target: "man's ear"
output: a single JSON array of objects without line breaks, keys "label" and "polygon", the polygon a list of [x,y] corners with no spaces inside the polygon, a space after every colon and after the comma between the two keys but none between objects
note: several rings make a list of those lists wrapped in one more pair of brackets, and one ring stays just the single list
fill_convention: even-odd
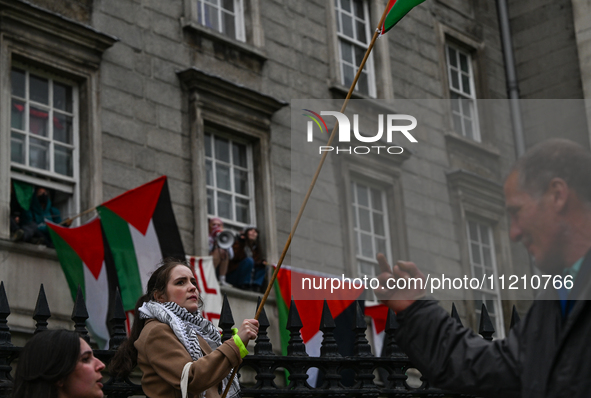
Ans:
[{"label": "man's ear", "polygon": [[59,380],[55,383],[58,389],[63,388],[65,384],[65,378],[63,378]]},{"label": "man's ear", "polygon": [[570,190],[568,184],[563,179],[556,177],[551,180],[547,191],[550,195],[551,204],[557,212],[561,212],[565,207],[570,195]]}]

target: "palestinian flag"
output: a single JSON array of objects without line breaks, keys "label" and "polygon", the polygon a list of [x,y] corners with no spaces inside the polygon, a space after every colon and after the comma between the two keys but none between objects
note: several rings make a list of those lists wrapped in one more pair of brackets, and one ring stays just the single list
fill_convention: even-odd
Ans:
[{"label": "palestinian flag", "polygon": [[425,1],[426,0],[389,0],[388,7],[388,12],[381,30],[380,35],[383,35],[395,26],[411,9]]},{"label": "palestinian flag", "polygon": [[166,176],[162,177],[126,192],[108,201],[97,207],[103,229],[112,254],[125,311],[130,311],[134,309],[137,299],[144,294],[144,290],[150,276],[162,259],[169,257],[185,260],[185,254],[173,211]]},{"label": "palestinian flag", "polygon": [[[332,316],[335,321],[336,327],[334,331],[340,354],[344,356],[352,356],[355,337],[352,327],[355,317],[355,303],[364,290],[359,290],[356,297],[352,298],[350,292],[345,293],[346,299],[327,301]],[[282,344],[282,355],[287,355],[287,347],[290,335],[286,327],[292,295],[292,280],[300,280],[305,277],[318,277],[319,274],[293,268],[286,266],[282,266],[274,283],[279,317],[281,345]],[[315,300],[298,299],[294,300],[303,325],[300,331],[309,356],[320,356],[320,351],[323,334],[319,329],[321,320],[324,300]],[[308,371],[308,383],[314,388],[321,377],[316,367]],[[348,386],[347,381],[354,382],[354,374],[347,378],[344,373],[342,384]],[[321,277],[335,277],[328,275],[324,275]],[[363,309],[363,300],[361,304]]]},{"label": "palestinian flag", "polygon": [[365,309],[365,315],[370,317],[372,321],[372,328],[374,348],[375,356],[381,356],[382,354],[384,338],[385,338],[385,330],[387,319],[388,311],[388,307],[383,304],[376,304],[378,305],[366,306]]},{"label": "palestinian flag", "polygon": [[74,302],[77,294],[78,285],[82,289],[89,317],[87,321],[87,325],[95,340],[101,348],[105,348],[109,339],[109,331],[107,327],[110,293],[107,268],[108,258],[105,254],[104,242],[99,218],[97,217],[80,227],[68,228],[47,221],[49,232],[67,281]]}]

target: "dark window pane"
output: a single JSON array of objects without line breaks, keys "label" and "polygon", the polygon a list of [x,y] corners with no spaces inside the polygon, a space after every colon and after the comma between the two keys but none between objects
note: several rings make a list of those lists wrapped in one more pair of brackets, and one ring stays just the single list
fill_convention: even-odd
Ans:
[{"label": "dark window pane", "polygon": [[229,219],[233,219],[232,202],[230,195],[218,192],[217,194],[218,198],[217,202],[218,208],[218,216]]},{"label": "dark window pane", "polygon": [[468,59],[466,55],[462,53],[459,53],[460,64],[460,68],[463,72],[467,73],[469,72]]},{"label": "dark window pane", "polygon": [[373,219],[374,223],[373,228],[374,226],[374,233],[378,235],[385,236],[384,223],[383,218],[380,214],[376,213],[373,213]]},{"label": "dark window pane", "polygon": [[12,95],[22,97],[20,98],[25,98],[25,72],[21,70],[13,68],[11,71],[11,91]]},{"label": "dark window pane", "polygon": [[212,161],[210,160],[206,160],[206,185],[211,186],[213,186],[214,182],[213,181],[213,168]]},{"label": "dark window pane", "polygon": [[208,214],[217,214],[215,213],[214,202],[214,197],[213,199],[214,194],[213,190],[209,189],[207,189],[207,208]]},{"label": "dark window pane", "polygon": [[72,88],[69,86],[54,82],[53,93],[53,106],[58,109],[63,110],[67,112],[72,112]]},{"label": "dark window pane", "polygon": [[246,146],[244,145],[234,143],[232,144],[233,154],[233,164],[242,167],[246,168],[247,167],[247,163]]},{"label": "dark window pane", "polygon": [[458,67],[456,56],[456,52],[453,48],[449,47],[448,48],[448,54],[450,65],[451,65],[456,68]]},{"label": "dark window pane", "polygon": [[357,185],[357,191],[358,203],[362,206],[369,207],[368,191],[368,187],[358,184]]},{"label": "dark window pane", "polygon": [[341,8],[346,11],[349,12],[351,12],[351,0],[341,0]]},{"label": "dark window pane", "polygon": [[236,169],[234,169],[234,176],[235,186],[234,188],[236,193],[248,196],[249,192],[248,185],[248,175],[247,171],[240,170]]},{"label": "dark window pane", "polygon": [[361,19],[365,19],[364,11],[363,6],[363,1],[361,0],[354,0],[353,2],[354,8],[354,12],[355,16]]},{"label": "dark window pane", "polygon": [[250,223],[249,212],[249,204],[248,200],[240,198],[236,198],[236,221],[241,222],[246,224]]},{"label": "dark window pane", "polygon": [[226,35],[231,38],[236,38],[236,34],[235,19],[234,15],[224,12],[222,14],[222,33]]},{"label": "dark window pane", "polygon": [[369,95],[369,87],[368,76],[366,72],[362,72],[359,77],[356,87],[359,92]]},{"label": "dark window pane", "polygon": [[11,161],[22,164],[25,164],[25,135],[13,132],[11,134]]},{"label": "dark window pane", "polygon": [[72,157],[72,149],[66,148],[59,145],[54,145],[54,162],[55,172],[64,175],[69,176],[73,176]]},{"label": "dark window pane", "polygon": [[48,104],[48,100],[49,98],[48,94],[49,90],[48,84],[48,80],[34,75],[30,74],[29,85],[30,83],[30,100],[38,102],[45,104]]},{"label": "dark window pane", "polygon": [[341,40],[340,42],[341,48],[341,56],[342,60],[350,64],[353,64],[353,47],[351,44]]},{"label": "dark window pane", "polygon": [[363,43],[367,43],[367,37],[365,28],[365,24],[361,21],[356,21],[356,30],[357,40]]},{"label": "dark window pane", "polygon": [[15,129],[24,130],[25,128],[25,120],[24,116],[25,104],[24,102],[12,99],[11,108],[11,127]]},{"label": "dark window pane", "polygon": [[72,117],[61,114],[54,111],[54,116],[53,120],[54,130],[53,139],[68,144],[73,144],[73,122]]},{"label": "dark window pane", "polygon": [[229,141],[218,137],[215,137],[215,156],[217,160],[220,160],[229,163],[230,161],[230,145]]},{"label": "dark window pane", "polygon": [[29,142],[30,142],[29,149],[29,165],[40,169],[49,170],[49,158],[48,154],[49,150],[49,142],[30,137]]},{"label": "dark window pane", "polygon": [[229,166],[223,165],[216,163],[216,181],[217,187],[225,190],[230,191],[231,189],[230,174],[230,170]]},{"label": "dark window pane", "polygon": [[205,154],[207,157],[211,157],[212,155],[212,148],[211,150],[212,142],[211,135],[209,134],[205,134],[204,140],[205,150]]},{"label": "dark window pane", "polygon": [[230,11],[234,11],[234,0],[222,0],[222,7],[226,10]]},{"label": "dark window pane", "polygon": [[353,21],[351,16],[345,14],[341,14],[342,20],[342,26],[343,30],[341,33],[348,37],[353,38],[354,38],[353,31]]},{"label": "dark window pane", "polygon": [[37,108],[31,106],[29,113],[29,131],[34,134],[42,136],[47,137],[48,133],[48,128],[47,124],[48,120],[48,112],[45,110]]}]

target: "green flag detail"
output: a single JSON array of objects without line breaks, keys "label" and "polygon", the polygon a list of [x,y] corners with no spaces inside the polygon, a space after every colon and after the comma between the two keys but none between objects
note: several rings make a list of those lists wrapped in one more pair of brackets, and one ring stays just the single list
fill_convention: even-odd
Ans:
[{"label": "green flag detail", "polygon": [[390,0],[388,6],[389,10],[385,20],[380,34],[383,35],[395,26],[411,9],[425,1],[426,0]]}]

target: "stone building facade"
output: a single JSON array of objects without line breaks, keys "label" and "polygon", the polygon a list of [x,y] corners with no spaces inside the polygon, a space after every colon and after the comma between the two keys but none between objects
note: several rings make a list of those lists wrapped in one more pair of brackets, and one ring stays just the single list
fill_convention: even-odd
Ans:
[{"label": "stone building facade", "polygon": [[[289,105],[293,99],[343,99],[386,2],[382,0],[70,0],[57,2],[42,0],[0,0],[0,277],[5,283],[12,310],[11,327],[26,334],[33,330],[32,312],[39,284],[44,283],[56,327],[68,318],[72,302],[54,250],[44,246],[11,242],[9,228],[11,185],[16,180],[49,188],[63,215],[74,215],[163,174],[168,176],[174,211],[187,254],[207,255],[207,216],[219,215],[234,229],[256,223],[268,262],[276,262],[288,237],[299,193],[293,193],[292,128],[293,113]],[[353,97],[377,103],[382,100],[433,101],[444,108],[418,132],[420,144],[395,159],[376,156],[361,159],[329,156],[327,171],[330,177],[302,218],[303,231],[293,244],[309,245],[309,250],[288,254],[285,264],[353,277],[374,270],[374,253],[382,247],[392,259],[409,258],[436,274],[451,272],[473,275],[492,270],[500,274],[520,274],[531,268],[525,250],[509,241],[502,191],[503,179],[515,158],[514,128],[507,101],[506,57],[503,53],[497,1],[426,0],[377,43]],[[522,99],[582,99],[591,97],[591,2],[587,0],[508,1],[508,14],[518,82]],[[504,296],[498,291],[454,292],[443,298],[456,301],[464,321],[475,326],[480,301],[489,302],[501,337],[514,303],[523,312],[528,307],[519,294]],[[540,129],[524,115],[525,147],[551,136],[568,137],[589,148],[589,131],[585,117],[578,119],[577,130]],[[250,311],[254,306],[255,295],[230,289],[228,294]],[[591,114],[582,101],[559,104],[579,115]],[[305,242],[312,229],[319,240]],[[531,103],[526,110],[543,108],[544,104]]]}]

